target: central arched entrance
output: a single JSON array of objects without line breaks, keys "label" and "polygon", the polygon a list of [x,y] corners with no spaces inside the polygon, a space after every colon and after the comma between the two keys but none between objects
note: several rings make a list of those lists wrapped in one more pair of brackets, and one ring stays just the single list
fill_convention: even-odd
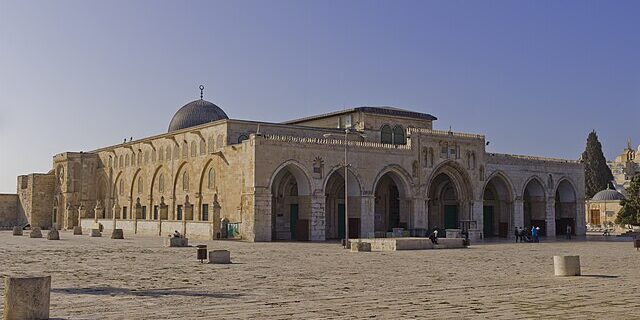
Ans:
[{"label": "central arched entrance", "polygon": [[540,180],[533,178],[526,185],[523,195],[524,228],[528,231],[533,227],[540,227],[539,235],[546,236],[546,197],[543,185]]},{"label": "central arched entrance", "polygon": [[555,195],[555,235],[566,235],[568,230],[572,236],[575,235],[576,228],[577,206],[575,189],[573,187],[567,180],[562,180],[557,187]]},{"label": "central arched entrance", "polygon": [[507,237],[509,232],[512,203],[512,189],[506,179],[501,175],[497,175],[489,179],[485,187],[483,194],[483,233],[485,237]]},{"label": "central arched entrance", "polygon": [[306,174],[297,164],[290,163],[280,169],[272,180],[271,189],[272,198],[271,235],[271,240],[292,240],[305,241],[310,239],[310,227],[311,201],[310,184]]},{"label": "central arched entrance", "polygon": [[348,227],[349,238],[358,238],[360,234],[360,227],[361,197],[360,185],[354,175],[350,170],[347,182],[348,192],[348,203],[345,207],[345,187],[344,170],[338,169],[330,174],[325,186],[325,239],[344,239],[345,233],[345,208],[348,207],[348,218],[349,222]]},{"label": "central arched entrance", "polygon": [[378,180],[375,186],[374,193],[375,197],[374,212],[374,230],[377,237],[385,237],[387,232],[392,232],[394,228],[409,228],[410,209],[406,200],[407,196],[406,187],[402,179],[398,173],[391,171],[382,175]]},{"label": "central arched entrance", "polygon": [[428,198],[429,225],[429,229],[434,230],[439,230],[439,236],[445,236],[445,229],[462,229],[475,228],[471,221],[470,204],[472,193],[470,189],[471,183],[465,171],[452,161],[443,165],[435,171],[430,181],[427,194]]}]

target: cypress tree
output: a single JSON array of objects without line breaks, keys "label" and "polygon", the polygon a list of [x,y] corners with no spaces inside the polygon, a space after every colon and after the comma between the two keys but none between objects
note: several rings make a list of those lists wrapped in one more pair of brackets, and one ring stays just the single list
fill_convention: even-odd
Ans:
[{"label": "cypress tree", "polygon": [[586,197],[591,198],[598,192],[607,188],[609,183],[614,179],[611,171],[607,164],[602,151],[602,146],[594,129],[588,136],[586,148],[582,155],[582,159],[584,164],[585,174]]},{"label": "cypress tree", "polygon": [[620,201],[622,208],[618,213],[616,219],[616,223],[622,226],[627,225],[640,225],[640,176],[637,176],[632,179],[630,186],[626,190],[626,198]]}]

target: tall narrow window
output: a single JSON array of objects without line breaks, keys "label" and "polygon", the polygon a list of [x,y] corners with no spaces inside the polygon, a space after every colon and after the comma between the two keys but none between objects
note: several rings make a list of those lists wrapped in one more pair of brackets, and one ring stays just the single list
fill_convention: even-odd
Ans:
[{"label": "tall narrow window", "polygon": [[200,151],[200,155],[204,155],[206,152],[206,147],[205,142],[202,138],[200,141],[200,148],[199,146]]},{"label": "tall narrow window", "polygon": [[201,220],[204,221],[209,221],[208,204],[202,204],[202,216]]},{"label": "tall narrow window", "polygon": [[195,157],[197,154],[197,148],[196,143],[197,142],[193,141],[191,143],[191,157]]},{"label": "tall narrow window", "polygon": [[159,161],[163,161],[164,159],[164,147],[160,147],[158,155],[158,159]]},{"label": "tall narrow window", "polygon": [[143,181],[142,177],[138,177],[138,194],[142,194],[143,190]]},{"label": "tall narrow window", "polygon": [[213,136],[210,136],[208,139],[208,149],[207,149],[209,153],[210,153],[214,152],[215,148],[215,141]]},{"label": "tall narrow window", "polygon": [[393,144],[398,145],[402,145],[406,144],[405,135],[403,127],[399,125],[396,125],[393,130]]},{"label": "tall narrow window", "polygon": [[381,128],[381,143],[389,144],[393,143],[393,135],[391,127],[388,125],[383,125]]},{"label": "tall narrow window", "polygon": [[214,189],[215,185],[215,172],[214,168],[210,168],[208,174],[208,182],[207,186],[209,190]]},{"label": "tall narrow window", "polygon": [[184,191],[188,191],[189,189],[189,177],[187,173],[188,172],[184,172],[183,174],[182,181],[183,185],[183,189]]},{"label": "tall narrow window", "polygon": [[176,219],[178,220],[182,220],[183,214],[183,207],[182,205],[178,205],[177,208],[177,215]]},{"label": "tall narrow window", "polygon": [[123,207],[122,208],[122,219],[127,219],[127,207],[125,206]]},{"label": "tall narrow window", "polygon": [[161,173],[158,179],[158,190],[161,195],[164,191],[164,175]]}]

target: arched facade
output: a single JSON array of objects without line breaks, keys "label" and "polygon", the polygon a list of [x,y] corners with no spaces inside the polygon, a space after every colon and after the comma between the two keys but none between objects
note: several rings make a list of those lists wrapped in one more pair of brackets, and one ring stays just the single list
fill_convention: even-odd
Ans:
[{"label": "arched facade", "polygon": [[485,238],[494,237],[500,237],[504,238],[509,237],[509,231],[513,226],[513,209],[514,191],[511,183],[504,173],[498,172],[487,179],[483,192],[483,234]]},{"label": "arched facade", "polygon": [[310,240],[311,212],[311,194],[312,190],[309,175],[305,170],[303,166],[293,161],[288,161],[277,169],[270,182],[271,198],[271,239],[276,240]]}]

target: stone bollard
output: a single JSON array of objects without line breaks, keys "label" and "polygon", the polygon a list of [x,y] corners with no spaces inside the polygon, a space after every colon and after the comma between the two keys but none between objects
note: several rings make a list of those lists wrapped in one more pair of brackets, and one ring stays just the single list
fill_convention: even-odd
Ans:
[{"label": "stone bollard", "polygon": [[23,234],[23,230],[22,228],[18,226],[14,226],[13,229],[13,236],[22,236]]},{"label": "stone bollard", "polygon": [[38,227],[32,229],[29,236],[31,237],[29,238],[41,238],[43,237],[40,228],[36,228]]},{"label": "stone bollard", "polygon": [[77,226],[75,227],[74,227],[73,231],[73,235],[80,235],[84,234],[82,232],[82,228],[81,226]]},{"label": "stone bollard", "polygon": [[60,238],[58,230],[54,228],[53,228],[48,232],[47,237],[47,239],[50,240],[60,240]]},{"label": "stone bollard", "polygon": [[23,319],[49,319],[51,276],[43,276],[41,277],[7,277],[5,280],[5,287],[4,320]]},{"label": "stone bollard", "polygon": [[114,229],[111,236],[111,239],[124,239],[123,230],[124,229]]},{"label": "stone bollard", "polygon": [[99,229],[91,229],[90,236],[91,237],[101,237],[101,233]]},{"label": "stone bollard", "polygon": [[580,276],[581,274],[580,261],[579,256],[554,256],[554,270],[555,276]]},{"label": "stone bollard", "polygon": [[370,252],[371,250],[371,243],[367,242],[352,242],[351,245],[351,252]]},{"label": "stone bollard", "polygon": [[168,238],[164,238],[164,246],[167,247],[188,247],[188,238],[170,237],[166,237]]},{"label": "stone bollard", "polygon": [[216,264],[229,264],[231,263],[230,256],[230,252],[227,250],[212,250],[214,251],[209,251],[209,263]]}]

